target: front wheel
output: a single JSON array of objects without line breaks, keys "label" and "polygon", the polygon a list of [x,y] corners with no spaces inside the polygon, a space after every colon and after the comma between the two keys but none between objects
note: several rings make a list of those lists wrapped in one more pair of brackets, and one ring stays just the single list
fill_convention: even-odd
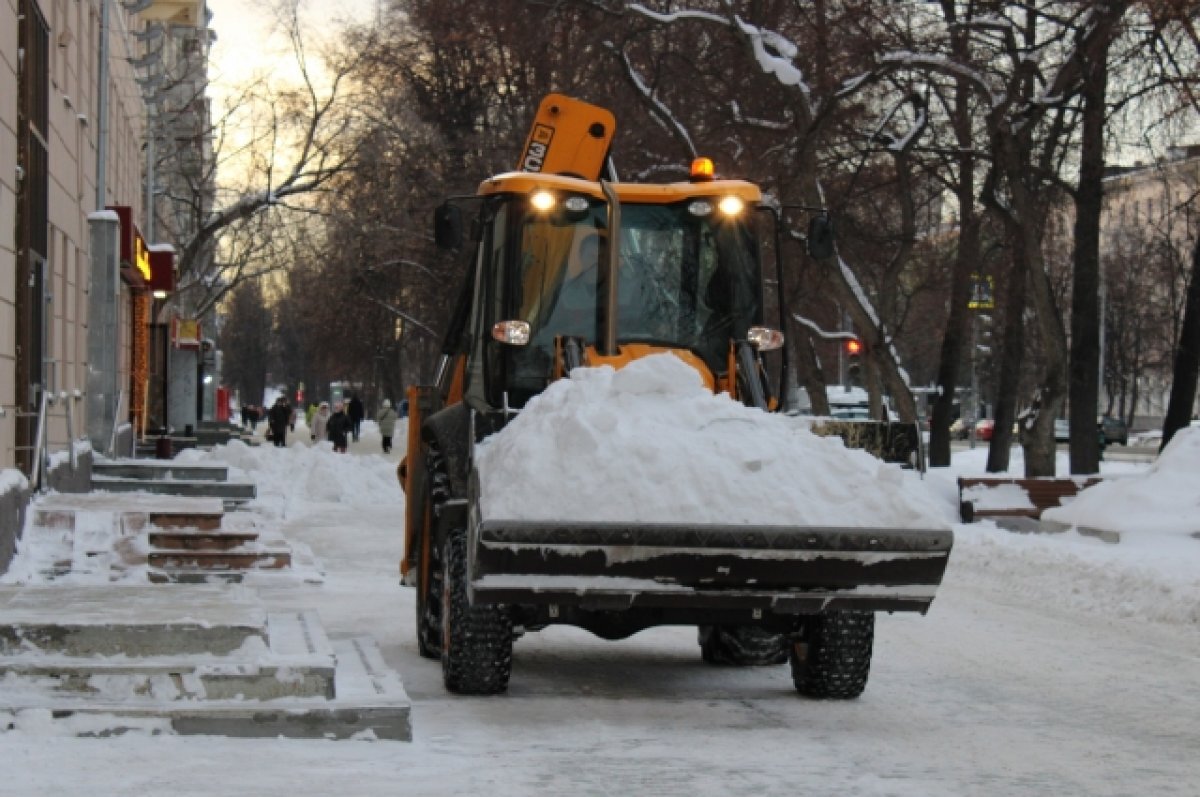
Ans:
[{"label": "front wheel", "polygon": [[874,626],[874,614],[869,612],[839,611],[809,618],[804,623],[799,640],[792,644],[790,654],[791,671],[794,685],[799,694],[815,698],[852,699],[861,695],[867,683],[873,646]]},{"label": "front wheel", "polygon": [[449,691],[460,694],[488,695],[506,692],[511,672],[513,636],[512,618],[505,607],[496,605],[470,605],[467,592],[467,554],[465,529],[455,529],[448,534],[443,555],[442,647],[441,654],[444,682]]}]

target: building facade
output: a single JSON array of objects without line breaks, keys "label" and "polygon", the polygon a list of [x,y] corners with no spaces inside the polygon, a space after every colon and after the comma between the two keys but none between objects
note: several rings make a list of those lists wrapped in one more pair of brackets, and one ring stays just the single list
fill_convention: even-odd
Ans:
[{"label": "building facade", "polygon": [[[156,109],[146,101],[145,59],[154,44],[148,31],[154,24],[194,29],[206,22],[204,0],[0,0],[0,570],[7,564],[24,499],[5,499],[46,481],[48,464],[75,474],[81,453],[88,460],[93,450],[110,454],[119,432],[128,436],[139,422],[137,396],[146,392],[138,373],[147,348],[144,339],[156,280],[149,256],[155,239],[142,233],[148,227],[145,146]],[[171,266],[160,255],[159,281]]]},{"label": "building facade", "polygon": [[1200,233],[1200,145],[1171,148],[1166,157],[1153,163],[1111,169],[1104,183],[1101,254],[1104,277],[1104,389],[1113,404],[1113,413],[1132,420],[1137,428],[1159,428],[1166,413],[1173,377],[1174,360],[1193,255]]}]

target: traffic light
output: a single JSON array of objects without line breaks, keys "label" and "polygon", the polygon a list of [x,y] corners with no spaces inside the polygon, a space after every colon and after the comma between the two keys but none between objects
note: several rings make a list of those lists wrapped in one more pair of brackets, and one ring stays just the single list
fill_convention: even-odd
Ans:
[{"label": "traffic light", "polygon": [[847,356],[847,373],[851,382],[857,385],[860,383],[861,365],[860,359],[864,349],[862,341],[857,338],[848,338],[844,344],[844,350]]}]

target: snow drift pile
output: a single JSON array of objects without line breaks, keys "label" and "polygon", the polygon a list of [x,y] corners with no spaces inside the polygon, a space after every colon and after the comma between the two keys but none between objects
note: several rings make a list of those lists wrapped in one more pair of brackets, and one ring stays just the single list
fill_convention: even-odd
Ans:
[{"label": "snow drift pile", "polygon": [[840,439],[819,437],[789,418],[749,408],[723,395],[715,396],[703,385],[699,373],[672,354],[661,354],[639,360],[618,371],[607,366],[578,369],[530,401],[517,418],[479,446],[476,464],[480,474],[481,510],[486,519],[798,525],[940,529],[950,523],[945,503],[929,493],[915,475],[885,464],[863,452],[846,449]]},{"label": "snow drift pile", "polygon": [[1200,470],[1200,427],[1189,427],[1178,431],[1158,458],[1145,473],[1104,481],[1079,493],[1075,500],[1064,506],[1047,510],[1041,515],[1044,519],[1075,526],[1123,532],[1133,530],[1185,535],[1200,533],[1200,492],[1197,488],[1196,477]]}]

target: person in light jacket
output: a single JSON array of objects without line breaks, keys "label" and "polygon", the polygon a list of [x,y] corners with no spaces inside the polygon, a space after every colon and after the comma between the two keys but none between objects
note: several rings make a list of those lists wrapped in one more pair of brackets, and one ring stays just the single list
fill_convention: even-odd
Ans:
[{"label": "person in light jacket", "polygon": [[390,453],[392,446],[392,440],[398,418],[396,411],[392,408],[390,400],[384,399],[381,404],[381,410],[377,416],[377,421],[382,438],[382,449],[384,453]]},{"label": "person in light jacket", "polygon": [[311,439],[315,442],[319,442],[325,440],[327,435],[327,422],[331,415],[330,404],[326,401],[322,401],[313,416],[310,424],[311,430]]}]

